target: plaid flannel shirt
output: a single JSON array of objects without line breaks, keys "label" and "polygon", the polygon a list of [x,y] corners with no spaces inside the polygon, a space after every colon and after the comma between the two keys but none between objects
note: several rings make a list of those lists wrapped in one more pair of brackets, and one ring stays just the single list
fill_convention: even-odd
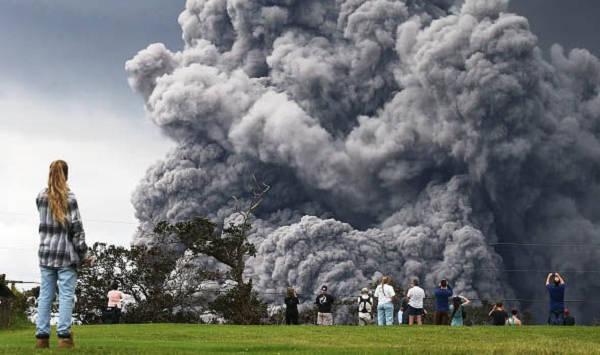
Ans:
[{"label": "plaid flannel shirt", "polygon": [[51,268],[60,268],[72,266],[81,267],[81,261],[87,257],[87,246],[85,242],[85,236],[76,198],[72,192],[68,191],[68,200],[69,210],[67,214],[65,226],[55,221],[49,207],[49,200],[46,193],[47,189],[43,189],[38,195],[36,201],[40,218],[39,230],[40,242],[38,253],[40,266]]}]

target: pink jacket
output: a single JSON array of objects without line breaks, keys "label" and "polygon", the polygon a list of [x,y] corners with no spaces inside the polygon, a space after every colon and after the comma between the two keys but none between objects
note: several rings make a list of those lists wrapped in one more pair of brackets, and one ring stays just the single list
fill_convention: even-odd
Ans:
[{"label": "pink jacket", "polygon": [[121,308],[121,300],[123,297],[121,292],[117,290],[110,290],[108,294],[108,307],[114,307]]}]

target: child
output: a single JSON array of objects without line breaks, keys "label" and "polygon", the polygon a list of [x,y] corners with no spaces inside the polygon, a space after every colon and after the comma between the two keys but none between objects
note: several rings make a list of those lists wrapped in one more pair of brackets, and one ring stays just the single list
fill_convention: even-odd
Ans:
[{"label": "child", "polygon": [[511,311],[512,316],[506,320],[506,325],[511,326],[518,325],[518,326],[522,325],[521,321],[519,320],[517,316],[518,314],[518,310],[515,308],[514,307]]}]

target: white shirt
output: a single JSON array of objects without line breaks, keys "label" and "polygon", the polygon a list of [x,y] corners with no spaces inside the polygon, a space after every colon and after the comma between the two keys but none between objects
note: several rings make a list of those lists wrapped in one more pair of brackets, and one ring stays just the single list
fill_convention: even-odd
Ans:
[{"label": "white shirt", "polygon": [[381,283],[380,285],[378,285],[375,291],[374,296],[378,298],[378,303],[379,305],[388,303],[392,301],[392,296],[395,296],[395,292],[392,286],[385,284],[383,286],[383,289]]},{"label": "white shirt", "polygon": [[425,296],[425,293],[423,289],[418,286],[414,286],[408,291],[407,296],[409,298],[409,302],[408,303],[411,307],[419,309],[423,308],[423,300]]}]

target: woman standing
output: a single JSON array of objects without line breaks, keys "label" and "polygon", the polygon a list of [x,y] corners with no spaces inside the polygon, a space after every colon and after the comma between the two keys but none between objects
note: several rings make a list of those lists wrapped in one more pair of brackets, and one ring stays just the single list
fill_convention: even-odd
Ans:
[{"label": "woman standing", "polygon": [[299,300],[295,291],[292,287],[288,287],[286,291],[286,297],[284,301],[286,305],[286,312],[285,317],[286,321],[286,325],[298,325],[298,308]]},{"label": "woman standing", "polygon": [[111,284],[111,290],[107,293],[108,303],[107,308],[111,310],[112,315],[111,324],[117,324],[120,322],[121,312],[122,304],[121,306],[121,301],[123,298],[123,293],[118,290],[119,285],[116,281]]},{"label": "woman standing", "polygon": [[57,160],[50,165],[48,186],[38,194],[36,201],[40,219],[39,229],[40,241],[38,253],[41,277],[40,294],[38,304],[36,335],[36,348],[49,348],[50,326],[50,313],[57,283],[59,291],[59,317],[57,326],[58,348],[74,348],[73,337],[71,330],[71,321],[78,266],[92,261],[88,255],[83,227],[75,196],[69,189],[67,184],[68,174],[68,167],[65,161]]},{"label": "woman standing", "polygon": [[451,317],[451,326],[464,326],[463,317],[463,311],[466,306],[470,305],[470,301],[466,297],[460,296],[456,296],[452,298],[452,305],[450,305]]},{"label": "woman standing", "polygon": [[378,325],[393,325],[393,319],[394,307],[393,302],[396,298],[394,288],[388,284],[392,281],[388,276],[384,276],[380,285],[378,285],[375,291],[374,296],[378,301],[377,311],[378,317]]}]

